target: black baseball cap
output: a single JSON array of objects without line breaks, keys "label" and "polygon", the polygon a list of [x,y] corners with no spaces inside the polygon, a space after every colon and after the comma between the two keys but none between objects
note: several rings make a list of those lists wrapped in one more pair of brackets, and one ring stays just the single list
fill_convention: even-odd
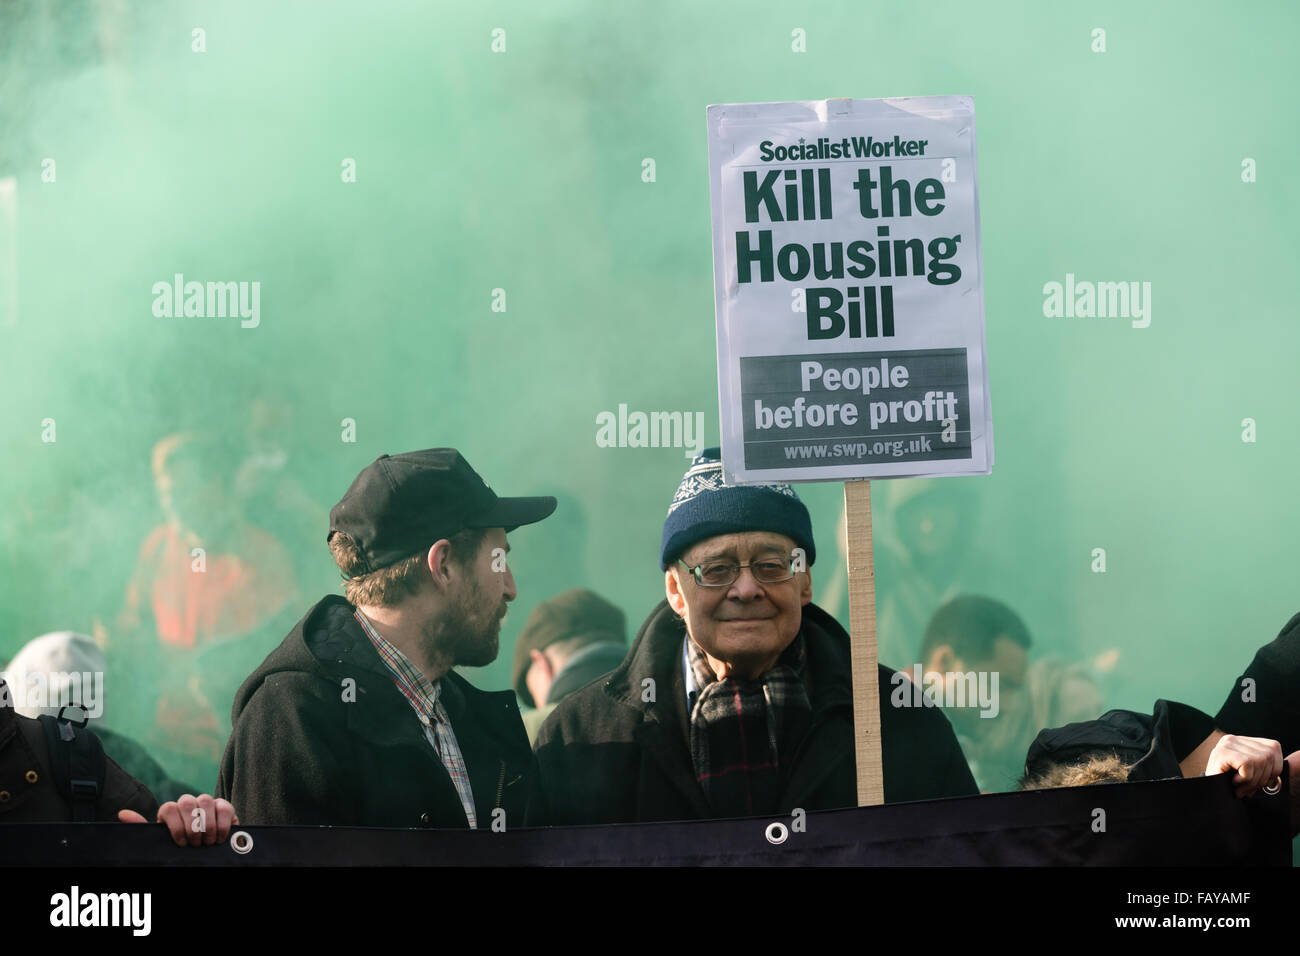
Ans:
[{"label": "black baseball cap", "polygon": [[506,531],[547,518],[558,504],[553,496],[499,498],[454,448],[436,448],[394,455],[381,455],[358,475],[341,500],[331,510],[329,540],[335,532],[345,532],[356,542],[364,563],[359,574],[369,573],[391,565],[465,529],[501,527]]}]

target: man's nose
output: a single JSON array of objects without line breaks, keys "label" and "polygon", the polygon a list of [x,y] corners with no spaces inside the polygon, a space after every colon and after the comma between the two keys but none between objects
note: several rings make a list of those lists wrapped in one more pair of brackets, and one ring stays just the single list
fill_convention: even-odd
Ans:
[{"label": "man's nose", "polygon": [[505,601],[509,602],[515,600],[517,596],[517,587],[511,571],[507,566],[505,571],[504,590],[503,596]]},{"label": "man's nose", "polygon": [[733,597],[740,600],[751,600],[764,594],[762,586],[754,576],[750,567],[743,567],[739,570],[737,579],[731,586],[728,592],[728,597]]}]

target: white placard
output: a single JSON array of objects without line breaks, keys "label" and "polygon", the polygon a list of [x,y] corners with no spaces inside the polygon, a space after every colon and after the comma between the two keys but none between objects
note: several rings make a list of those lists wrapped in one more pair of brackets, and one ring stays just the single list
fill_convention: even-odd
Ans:
[{"label": "white placard", "polygon": [[963,95],[914,98],[719,105],[707,109],[713,234],[722,455],[728,482],[767,482],[990,473],[993,461],[992,422],[986,359],[973,100]]}]

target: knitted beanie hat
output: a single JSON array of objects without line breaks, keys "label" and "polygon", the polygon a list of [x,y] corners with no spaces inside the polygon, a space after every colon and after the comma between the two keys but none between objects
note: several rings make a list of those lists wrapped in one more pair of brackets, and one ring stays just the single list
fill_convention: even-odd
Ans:
[{"label": "knitted beanie hat", "polygon": [[720,535],[751,531],[773,532],[787,536],[806,552],[807,565],[811,567],[816,556],[809,513],[789,484],[724,485],[719,447],[705,449],[695,458],[684,476],[670,505],[663,529],[661,545],[661,569],[665,570],[695,543]]}]

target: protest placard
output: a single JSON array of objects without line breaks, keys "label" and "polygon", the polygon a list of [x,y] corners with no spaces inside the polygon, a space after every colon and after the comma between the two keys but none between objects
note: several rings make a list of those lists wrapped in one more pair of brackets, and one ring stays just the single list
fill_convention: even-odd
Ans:
[{"label": "protest placard", "polygon": [[936,96],[881,100],[839,100],[711,106],[708,118],[722,451],[725,472],[732,481],[796,481],[989,473],[993,462],[992,425],[986,362],[973,100],[965,96]]}]

